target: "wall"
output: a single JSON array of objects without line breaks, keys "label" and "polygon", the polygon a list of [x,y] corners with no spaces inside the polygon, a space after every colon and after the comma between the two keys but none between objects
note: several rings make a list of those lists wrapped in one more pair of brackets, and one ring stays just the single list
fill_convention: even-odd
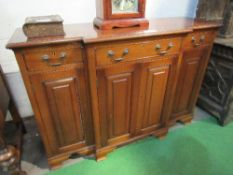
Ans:
[{"label": "wall", "polygon": [[[5,49],[5,45],[12,34],[17,27],[21,27],[24,21],[27,16],[37,16],[55,14],[60,14],[64,20],[64,23],[77,23],[92,22],[95,16],[95,0],[42,0],[38,1],[34,0],[14,0],[10,1],[6,0],[0,0],[0,25],[1,23],[0,32],[0,63],[4,71],[7,75],[8,81],[10,85],[16,102],[22,116],[29,116],[33,114],[30,105],[19,71],[13,52]],[[197,4],[197,0],[147,0],[146,13],[147,18],[179,17],[189,17],[194,18]]]}]

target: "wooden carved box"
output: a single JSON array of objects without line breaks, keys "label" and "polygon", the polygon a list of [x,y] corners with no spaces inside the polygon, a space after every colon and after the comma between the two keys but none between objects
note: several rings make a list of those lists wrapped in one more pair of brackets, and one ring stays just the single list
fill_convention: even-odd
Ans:
[{"label": "wooden carved box", "polygon": [[52,16],[48,16],[30,17],[26,18],[25,23],[23,27],[24,34],[29,38],[41,37],[52,36],[63,36],[65,35],[63,27],[63,19],[58,15],[50,15]]}]

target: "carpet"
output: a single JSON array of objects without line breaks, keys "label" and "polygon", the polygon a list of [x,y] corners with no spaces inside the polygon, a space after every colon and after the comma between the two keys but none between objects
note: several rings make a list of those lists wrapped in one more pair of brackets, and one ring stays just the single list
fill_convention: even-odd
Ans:
[{"label": "carpet", "polygon": [[211,119],[196,121],[189,125],[170,131],[164,140],[159,140],[153,137],[149,137],[129,145],[117,149],[108,155],[106,160],[97,163],[94,159],[87,159],[75,164],[47,173],[46,175],[233,175],[233,123],[226,126],[222,127],[217,124],[215,119],[209,118]]}]

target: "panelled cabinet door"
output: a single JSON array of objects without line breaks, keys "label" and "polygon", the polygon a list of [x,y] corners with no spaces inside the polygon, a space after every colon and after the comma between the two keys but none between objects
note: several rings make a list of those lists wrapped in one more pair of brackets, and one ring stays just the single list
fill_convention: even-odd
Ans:
[{"label": "panelled cabinet door", "polygon": [[88,95],[86,91],[85,79],[84,73],[81,69],[79,70],[74,69],[72,70],[68,70],[57,72],[41,73],[35,74],[30,76],[30,80],[33,88],[38,105],[42,121],[46,130],[45,132],[49,141],[52,152],[50,154],[54,154],[64,152],[73,149],[78,149],[83,147],[89,144],[93,144],[92,130],[89,129],[92,128],[90,115],[87,108],[87,101]]},{"label": "panelled cabinet door", "polygon": [[134,108],[135,98],[134,94],[136,93],[138,85],[137,86],[138,80],[138,73],[135,64],[128,65],[124,65],[103,69],[97,71],[98,85],[98,92],[101,126],[101,132],[102,138],[101,142],[103,146],[108,145],[115,144],[126,140],[130,138],[132,127]]},{"label": "panelled cabinet door", "polygon": [[200,88],[204,74],[206,65],[208,61],[208,59],[210,47],[200,47],[202,48],[192,49],[184,51],[183,58],[178,82],[176,90],[176,98],[175,96],[173,111],[172,118],[177,118],[175,117],[180,116],[192,113],[192,110],[196,102],[196,101]]},{"label": "panelled cabinet door", "polygon": [[166,125],[166,118],[169,117],[167,112],[169,107],[169,98],[171,98],[171,88],[174,81],[174,77],[176,74],[177,56],[173,56],[169,57],[163,57],[162,59],[158,59],[154,61],[142,64],[142,70],[141,68],[142,75],[141,79],[140,94],[139,96],[141,97],[138,103],[139,115],[138,114],[137,128],[142,132],[147,133],[163,127]]}]

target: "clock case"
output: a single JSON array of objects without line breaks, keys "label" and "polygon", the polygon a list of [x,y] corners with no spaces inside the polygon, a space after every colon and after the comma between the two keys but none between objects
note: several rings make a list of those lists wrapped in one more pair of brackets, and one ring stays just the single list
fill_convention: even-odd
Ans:
[{"label": "clock case", "polygon": [[134,13],[117,13],[113,14],[112,11],[112,0],[96,0],[96,17],[94,20],[94,25],[98,28],[102,30],[107,30],[116,28],[131,27],[139,26],[142,27],[147,27],[149,26],[149,22],[146,18],[145,20],[145,8],[146,0],[138,0],[138,12]]}]

